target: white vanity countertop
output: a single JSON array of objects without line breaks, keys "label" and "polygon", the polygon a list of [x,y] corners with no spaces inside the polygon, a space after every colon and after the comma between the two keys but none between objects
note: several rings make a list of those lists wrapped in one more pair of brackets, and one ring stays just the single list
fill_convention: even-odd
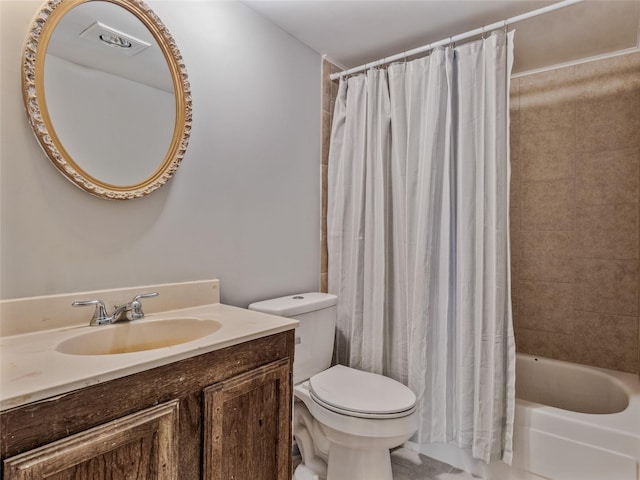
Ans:
[{"label": "white vanity countertop", "polygon": [[62,341],[103,327],[79,326],[66,327],[8,336],[0,338],[0,410],[5,410],[36,401],[58,396],[74,390],[136,373],[198,355],[292,329],[299,325],[296,320],[261,313],[227,305],[217,303],[152,314],[133,322],[151,322],[155,320],[183,318],[211,319],[221,323],[221,328],[211,334],[189,342],[172,346],[137,352],[106,355],[70,355],[56,351],[56,346]]}]

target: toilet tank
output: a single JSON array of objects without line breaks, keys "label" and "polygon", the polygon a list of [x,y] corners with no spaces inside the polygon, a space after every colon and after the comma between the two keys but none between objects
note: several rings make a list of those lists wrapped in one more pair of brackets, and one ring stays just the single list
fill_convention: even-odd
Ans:
[{"label": "toilet tank", "polygon": [[293,382],[297,384],[330,367],[333,353],[337,312],[337,297],[331,294],[313,292],[282,297],[253,303],[248,308],[256,311],[295,319],[301,322],[295,333],[296,341],[293,374]]}]

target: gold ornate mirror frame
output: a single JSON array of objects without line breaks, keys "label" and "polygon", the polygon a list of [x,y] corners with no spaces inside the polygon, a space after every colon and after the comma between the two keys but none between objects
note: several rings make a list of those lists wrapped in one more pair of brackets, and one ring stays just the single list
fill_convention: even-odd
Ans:
[{"label": "gold ornate mirror frame", "polygon": [[140,20],[154,36],[166,60],[173,82],[175,98],[176,116],[173,135],[168,151],[159,166],[152,175],[137,184],[122,186],[105,183],[85,172],[71,157],[61,143],[52,124],[46,104],[44,86],[44,69],[46,50],[53,31],[64,15],[75,6],[95,0],[49,0],[43,5],[33,21],[27,36],[23,55],[22,74],[23,98],[28,118],[37,139],[45,153],[56,168],[76,186],[98,197],[109,199],[126,200],[144,196],[163,186],[171,177],[180,165],[186,151],[191,131],[192,114],[191,93],[186,69],[178,48],[172,36],[153,10],[141,0],[100,0],[121,6]]}]

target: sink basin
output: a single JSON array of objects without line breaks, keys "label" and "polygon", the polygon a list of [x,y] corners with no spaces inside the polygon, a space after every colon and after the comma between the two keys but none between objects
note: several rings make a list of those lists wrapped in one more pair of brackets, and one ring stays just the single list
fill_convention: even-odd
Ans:
[{"label": "sink basin", "polygon": [[196,340],[215,332],[221,328],[221,324],[214,320],[206,320],[194,318],[178,318],[147,321],[122,322],[111,325],[92,327],[90,332],[70,338],[59,343],[56,348],[57,352],[73,355],[107,355],[137,352],[168,347]]}]

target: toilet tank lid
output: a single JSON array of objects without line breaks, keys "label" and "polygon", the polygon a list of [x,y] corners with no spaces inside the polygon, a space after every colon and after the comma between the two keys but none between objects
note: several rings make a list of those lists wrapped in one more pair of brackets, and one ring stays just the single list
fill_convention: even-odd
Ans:
[{"label": "toilet tank lid", "polygon": [[287,317],[295,316],[333,306],[337,303],[337,296],[331,294],[318,292],[310,292],[299,294],[286,296],[268,300],[253,303],[249,305],[248,309],[266,313]]}]

